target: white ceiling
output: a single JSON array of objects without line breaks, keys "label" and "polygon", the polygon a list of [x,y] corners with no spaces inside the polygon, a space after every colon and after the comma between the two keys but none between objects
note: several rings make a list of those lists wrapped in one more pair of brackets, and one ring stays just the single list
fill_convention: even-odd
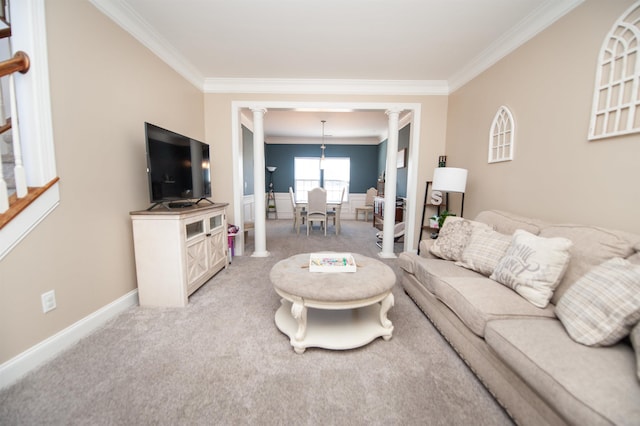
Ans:
[{"label": "white ceiling", "polygon": [[316,111],[278,110],[270,108],[265,116],[264,123],[265,138],[267,143],[294,143],[301,144],[308,143],[317,144],[321,142],[323,127],[321,121],[326,120],[324,127],[326,144],[377,144],[387,137],[388,118],[384,111],[358,111],[344,112],[320,110]]},{"label": "white ceiling", "polygon": [[[459,87],[575,7],[584,0],[241,0],[91,0],[94,5],[135,37],[195,85],[205,92],[239,92],[397,94],[447,94]],[[327,119],[326,132],[334,137],[379,137],[386,128],[387,118],[382,112],[341,113],[297,112],[269,111],[265,118],[265,135],[270,138],[321,136],[321,119]]]}]

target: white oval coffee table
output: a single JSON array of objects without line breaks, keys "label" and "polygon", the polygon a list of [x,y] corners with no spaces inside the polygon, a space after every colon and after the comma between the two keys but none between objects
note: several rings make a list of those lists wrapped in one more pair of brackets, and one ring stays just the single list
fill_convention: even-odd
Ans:
[{"label": "white oval coffee table", "polygon": [[388,340],[392,337],[393,325],[386,315],[395,302],[392,291],[396,278],[392,269],[381,261],[357,254],[353,254],[357,264],[357,271],[332,273],[310,272],[308,268],[310,252],[293,256],[276,263],[270,273],[270,278],[276,292],[282,297],[280,306],[275,315],[277,328],[288,336],[296,353],[303,353],[307,347],[318,347],[337,350],[351,349],[365,345],[379,337]]}]

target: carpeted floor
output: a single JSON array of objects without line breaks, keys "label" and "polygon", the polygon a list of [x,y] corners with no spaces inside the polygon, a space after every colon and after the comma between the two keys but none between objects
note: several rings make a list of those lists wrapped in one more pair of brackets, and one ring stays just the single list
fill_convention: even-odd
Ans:
[{"label": "carpeted floor", "polygon": [[[312,236],[296,235],[289,220],[268,220],[267,225],[267,258],[252,258],[251,235],[245,256],[234,258],[232,264],[192,295],[187,308],[132,308],[55,359],[0,394],[0,425],[138,425],[143,424],[166,425],[254,424],[339,425],[511,425],[510,419],[399,286],[394,289],[395,305],[388,314],[394,325],[394,334],[390,342],[378,339],[360,349],[336,351],[312,348],[299,356],[293,351],[286,336],[278,331],[274,323],[274,314],[280,303],[269,281],[269,269],[279,260],[296,253],[326,250],[356,252],[377,258],[375,231],[370,222],[343,221],[341,236],[324,235],[316,228]],[[396,260],[384,260],[399,274]],[[403,250],[401,244],[396,244],[396,252]]]}]

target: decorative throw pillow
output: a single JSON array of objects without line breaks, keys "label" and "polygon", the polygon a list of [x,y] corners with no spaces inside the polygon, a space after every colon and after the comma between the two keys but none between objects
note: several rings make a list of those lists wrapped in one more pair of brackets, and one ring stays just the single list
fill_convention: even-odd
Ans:
[{"label": "decorative throw pillow", "polygon": [[630,334],[630,339],[635,352],[636,358],[636,374],[640,380],[640,321],[633,328]]},{"label": "decorative throw pillow", "polygon": [[438,237],[430,248],[430,252],[434,255],[443,259],[456,261],[460,260],[461,255],[467,244],[474,228],[483,227],[489,228],[485,224],[468,220],[463,218],[448,216],[445,221],[442,228],[439,232]]},{"label": "decorative throw pillow", "polygon": [[523,230],[516,230],[513,235],[511,242],[504,256],[497,265],[490,278],[511,288],[534,305],[544,309],[553,295],[553,291],[560,281],[570,260],[569,249],[572,244],[570,240],[563,238],[545,238],[537,236]]},{"label": "decorative throw pillow", "polygon": [[458,265],[473,270],[486,276],[491,275],[501,259],[505,254],[511,242],[511,236],[499,233],[491,229],[478,228],[473,230],[467,246],[462,253],[460,262],[455,263]]},{"label": "decorative throw pillow", "polygon": [[556,306],[556,314],[563,324],[569,335],[577,342],[591,346],[604,346],[614,344],[629,334],[631,327],[640,320],[640,266],[634,265],[622,258],[613,258],[595,267],[583,276],[566,291]]}]

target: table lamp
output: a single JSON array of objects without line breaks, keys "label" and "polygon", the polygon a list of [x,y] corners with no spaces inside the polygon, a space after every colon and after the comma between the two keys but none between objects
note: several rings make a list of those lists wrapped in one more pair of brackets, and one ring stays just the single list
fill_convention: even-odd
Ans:
[{"label": "table lamp", "polygon": [[447,167],[439,167],[434,170],[432,189],[436,191],[459,193],[462,193],[462,201],[460,217],[463,217],[464,200],[464,196],[466,188],[466,183],[468,172],[466,169]]}]

